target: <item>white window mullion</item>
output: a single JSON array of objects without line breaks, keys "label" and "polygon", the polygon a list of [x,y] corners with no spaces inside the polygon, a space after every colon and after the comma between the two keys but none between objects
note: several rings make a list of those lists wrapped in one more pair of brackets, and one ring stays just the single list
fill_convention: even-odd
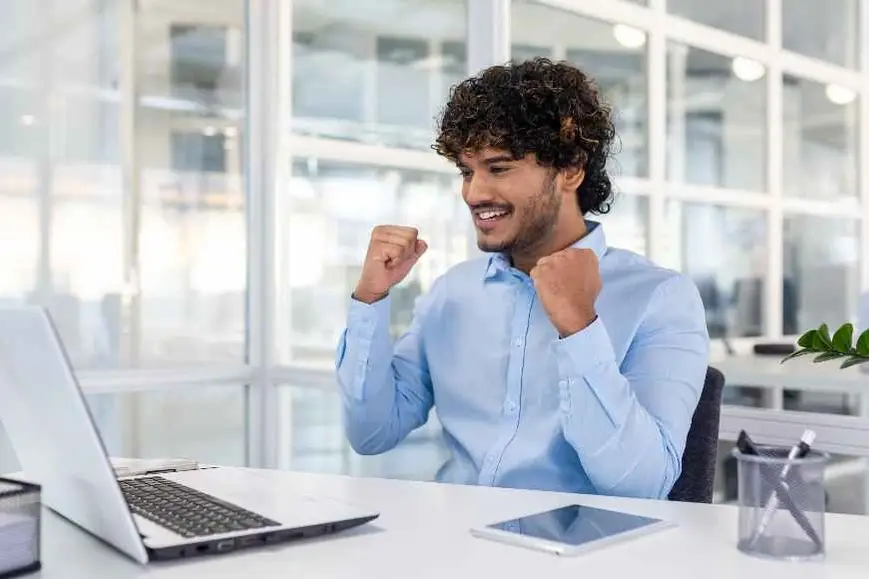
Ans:
[{"label": "white window mullion", "polygon": [[855,197],[843,197],[829,201],[819,200],[808,198],[788,196],[784,196],[780,202],[785,215],[796,214],[800,214],[812,216],[835,217],[852,219],[861,212],[861,205],[859,199]]},{"label": "white window mullion", "polygon": [[774,203],[767,193],[761,193],[720,188],[710,186],[670,182],[666,186],[666,197],[686,202],[699,203],[737,207],[767,209]]},{"label": "white window mullion", "polygon": [[[858,177],[859,197],[861,208],[856,214],[861,216],[860,227],[860,267],[861,291],[865,291],[869,286],[869,176],[867,172],[869,168],[869,75],[863,74],[861,78],[861,94],[859,102],[858,129]],[[869,13],[869,1],[863,0],[859,5],[860,57],[860,63],[864,71],[869,70]]]},{"label": "white window mullion", "polygon": [[246,147],[248,240],[248,359],[256,374],[251,382],[248,412],[248,460],[255,467],[273,467],[276,463],[278,437],[277,420],[278,415],[277,392],[270,379],[270,368],[275,363],[276,225],[276,201],[280,185],[289,182],[289,153],[284,148],[286,131],[274,128],[290,126],[287,120],[291,74],[289,53],[292,45],[292,3],[279,0],[250,0],[248,7],[247,45],[248,49],[246,66],[248,110]]},{"label": "white window mullion", "polygon": [[647,110],[649,177],[651,183],[648,210],[648,257],[658,263],[665,263],[668,259],[668,239],[672,239],[675,232],[666,232],[667,126],[667,39],[664,33],[665,9],[665,0],[650,0],[653,15],[650,20],[653,25],[648,34],[647,46],[648,86],[648,106]]},{"label": "white window mullion", "polygon": [[511,18],[511,0],[467,0],[468,41],[467,58],[468,73],[472,75],[492,65],[505,63],[510,58]]},{"label": "white window mullion", "polygon": [[216,386],[237,386],[249,383],[256,378],[256,370],[250,366],[242,365],[223,366],[219,365],[204,365],[200,366],[180,367],[166,369],[133,369],[111,370],[105,369],[76,371],[76,376],[84,394],[127,394],[146,391],[163,390],[179,391]]},{"label": "white window mullion", "polygon": [[456,175],[457,171],[455,167],[432,151],[393,148],[383,145],[343,140],[299,135],[291,136],[288,145],[294,157],[311,157],[323,161],[391,167]]},{"label": "white window mullion", "polygon": [[[767,182],[771,205],[767,215],[767,269],[764,287],[765,314],[763,324],[764,334],[773,339],[780,338],[783,331],[783,261],[784,257],[783,242],[783,98],[782,68],[778,59],[773,59],[768,63],[767,78],[767,121],[766,125],[767,145]],[[771,50],[777,51],[782,42],[782,0],[767,0],[767,36]]]},{"label": "white window mullion", "polygon": [[539,4],[562,10],[613,22],[617,22],[645,30],[651,29],[654,25],[650,19],[650,10],[663,14],[663,5],[656,4],[654,0],[650,0],[650,6],[646,7],[632,3],[609,0],[534,0]]}]

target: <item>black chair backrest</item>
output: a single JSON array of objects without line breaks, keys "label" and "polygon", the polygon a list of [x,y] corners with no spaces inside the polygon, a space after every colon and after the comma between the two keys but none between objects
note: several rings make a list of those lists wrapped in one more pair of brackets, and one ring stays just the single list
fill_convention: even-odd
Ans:
[{"label": "black chair backrest", "polygon": [[725,382],[724,374],[712,367],[708,367],[701,396],[692,418],[682,459],[682,469],[681,474],[668,496],[669,500],[688,502],[712,503],[715,470],[716,466],[722,393]]}]

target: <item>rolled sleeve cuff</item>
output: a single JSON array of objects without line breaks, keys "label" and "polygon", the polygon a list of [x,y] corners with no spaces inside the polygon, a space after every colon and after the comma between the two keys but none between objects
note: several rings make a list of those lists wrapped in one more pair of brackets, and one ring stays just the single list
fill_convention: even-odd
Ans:
[{"label": "rolled sleeve cuff", "polygon": [[594,322],[582,330],[556,342],[556,356],[560,378],[565,380],[570,378],[574,379],[585,374],[594,368],[610,363],[615,363],[615,356],[609,334],[599,316]]}]

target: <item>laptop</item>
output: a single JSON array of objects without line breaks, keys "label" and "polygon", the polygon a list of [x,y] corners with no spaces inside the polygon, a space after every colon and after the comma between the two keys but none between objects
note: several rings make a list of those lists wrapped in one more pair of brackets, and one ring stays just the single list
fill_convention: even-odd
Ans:
[{"label": "laptop", "polygon": [[43,505],[141,563],[213,554],[333,533],[368,523],[380,516],[377,512],[321,496],[287,482],[277,483],[264,472],[251,469],[215,468],[117,478],[49,312],[38,306],[0,308],[0,417],[27,478],[41,484]]}]

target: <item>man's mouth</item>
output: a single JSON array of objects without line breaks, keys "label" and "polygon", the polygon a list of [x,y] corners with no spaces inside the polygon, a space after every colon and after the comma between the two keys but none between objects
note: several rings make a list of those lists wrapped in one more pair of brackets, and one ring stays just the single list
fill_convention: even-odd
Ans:
[{"label": "man's mouth", "polygon": [[482,224],[491,224],[507,217],[512,213],[508,208],[490,208],[484,208],[474,209],[473,214],[476,221]]}]

